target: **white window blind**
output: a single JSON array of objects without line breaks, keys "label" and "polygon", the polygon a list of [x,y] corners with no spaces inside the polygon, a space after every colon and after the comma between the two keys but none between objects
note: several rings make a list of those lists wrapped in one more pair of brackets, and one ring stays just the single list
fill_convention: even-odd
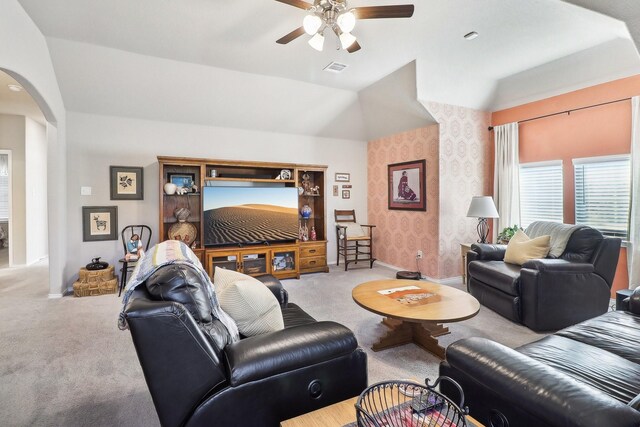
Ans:
[{"label": "white window blind", "polygon": [[607,236],[620,237],[625,241],[628,235],[628,226],[630,203],[630,156],[607,156],[603,157],[580,159],[574,159],[575,191],[575,206],[576,224],[585,224],[597,229]]},{"label": "white window blind", "polygon": [[525,228],[534,221],[546,221],[563,222],[563,183],[562,160],[545,162],[525,163],[520,165],[520,195],[521,227]]}]

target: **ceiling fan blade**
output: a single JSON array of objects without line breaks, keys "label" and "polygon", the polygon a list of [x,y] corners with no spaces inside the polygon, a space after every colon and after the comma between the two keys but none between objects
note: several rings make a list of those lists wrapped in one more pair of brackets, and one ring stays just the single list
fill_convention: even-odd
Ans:
[{"label": "ceiling fan blade", "polygon": [[356,8],[355,14],[357,19],[367,19],[390,18],[407,18],[412,16],[414,12],[414,5],[391,5],[387,6],[380,6],[360,7]]},{"label": "ceiling fan blade", "polygon": [[304,1],[300,0],[275,0],[295,7],[297,7],[306,10],[310,9],[313,5]]},{"label": "ceiling fan blade", "polygon": [[277,40],[276,43],[281,44],[286,44],[305,34],[305,31],[303,27],[299,27],[286,35]]},{"label": "ceiling fan blade", "polygon": [[353,53],[361,49],[361,47],[357,41],[356,41],[352,44],[346,49],[349,53]]}]

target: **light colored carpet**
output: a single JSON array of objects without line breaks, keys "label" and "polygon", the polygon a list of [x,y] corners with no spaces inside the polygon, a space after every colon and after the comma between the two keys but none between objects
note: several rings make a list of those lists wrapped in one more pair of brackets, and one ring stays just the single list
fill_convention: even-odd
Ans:
[{"label": "light colored carpet", "polygon": [[[119,331],[116,326],[117,315],[121,307],[120,300],[114,295],[80,298],[47,299],[47,265],[42,263],[32,267],[0,269],[0,424],[7,426],[101,426],[123,425],[154,426],[159,423],[128,332]],[[436,377],[439,360],[412,344],[375,353],[368,349],[377,336],[385,332],[379,317],[360,308],[351,300],[351,288],[365,281],[395,277],[395,271],[385,268],[343,270],[333,266],[330,274],[305,275],[301,280],[284,280],[292,301],[298,304],[319,320],[335,320],[351,328],[369,355],[369,383],[384,379],[413,377],[422,380],[426,377]],[[477,317],[450,326],[451,334],[440,338],[445,345],[460,338],[471,336],[485,336],[514,347],[540,336],[506,320],[483,307]]]}]

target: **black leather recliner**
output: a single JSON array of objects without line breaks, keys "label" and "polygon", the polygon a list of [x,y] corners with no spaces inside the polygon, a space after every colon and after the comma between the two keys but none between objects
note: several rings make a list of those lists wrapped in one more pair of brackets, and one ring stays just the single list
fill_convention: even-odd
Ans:
[{"label": "black leather recliner", "polygon": [[273,293],[281,305],[285,326],[283,330],[243,339],[229,344],[228,332],[221,322],[212,318],[209,303],[196,274],[183,265],[170,265],[161,268],[132,294],[124,312],[145,378],[162,426],[279,426],[280,421],[356,396],[367,386],[367,372],[366,353],[359,347],[352,332],[341,324],[325,321],[318,322],[294,304],[288,303],[288,293],[272,275],[259,278]]},{"label": "black leather recliner", "polygon": [[606,238],[597,230],[587,226],[579,226],[571,235],[564,251],[557,260],[550,258],[531,260],[520,266],[503,262],[507,245],[473,244],[467,255],[468,281],[469,292],[478,299],[480,303],[512,321],[523,324],[535,331],[557,330],[607,312],[611,288],[615,273],[620,250],[621,240],[617,238]]}]

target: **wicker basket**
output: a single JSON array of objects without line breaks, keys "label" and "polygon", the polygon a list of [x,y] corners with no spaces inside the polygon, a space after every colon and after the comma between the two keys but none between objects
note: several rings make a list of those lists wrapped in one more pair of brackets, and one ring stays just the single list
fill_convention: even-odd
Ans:
[{"label": "wicker basket", "polygon": [[110,265],[107,269],[99,270],[88,270],[85,268],[81,268],[79,272],[79,279],[73,285],[74,297],[94,296],[108,294],[115,294],[118,287],[118,280],[114,276],[114,267]]},{"label": "wicker basket", "polygon": [[[432,386],[427,379],[426,386],[406,381],[387,381],[374,384],[361,393],[356,403],[357,427],[467,427],[465,415],[469,412],[464,405],[464,396],[458,384],[448,377],[439,377]],[[435,388],[442,379],[450,381],[458,388],[461,398],[460,405],[456,405],[453,401],[436,391]]]}]

